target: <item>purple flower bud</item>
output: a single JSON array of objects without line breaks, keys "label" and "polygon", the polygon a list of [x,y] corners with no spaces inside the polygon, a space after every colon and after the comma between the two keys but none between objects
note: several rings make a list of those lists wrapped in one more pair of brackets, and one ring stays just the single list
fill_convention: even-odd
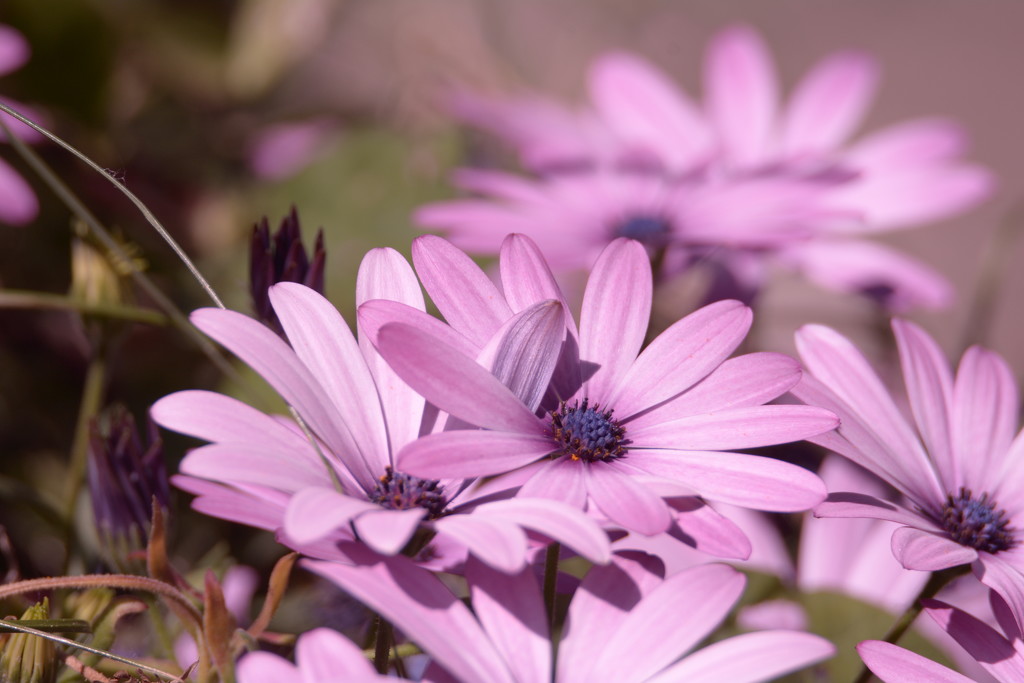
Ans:
[{"label": "purple flower bud", "polygon": [[146,546],[154,499],[166,511],[169,501],[169,487],[162,449],[162,442],[155,424],[149,419],[147,426],[147,446],[139,433],[134,418],[123,405],[115,405],[105,415],[93,420],[90,426],[88,469],[88,480],[98,534],[111,560],[120,570],[130,566],[130,555]]},{"label": "purple flower bud", "polygon": [[251,245],[250,286],[255,312],[259,319],[283,336],[283,330],[269,300],[268,288],[280,282],[295,282],[303,284],[321,294],[324,290],[324,269],[326,256],[322,229],[318,230],[311,257],[307,255],[302,240],[300,224],[295,206],[281,222],[279,229],[271,236],[268,218],[264,217],[254,226]]}]

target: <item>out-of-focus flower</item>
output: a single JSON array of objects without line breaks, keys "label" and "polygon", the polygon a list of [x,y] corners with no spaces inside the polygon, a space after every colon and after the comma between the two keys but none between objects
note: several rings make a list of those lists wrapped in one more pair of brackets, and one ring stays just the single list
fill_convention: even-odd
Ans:
[{"label": "out-of-focus flower", "polygon": [[[554,501],[529,503],[519,500],[478,501],[472,498],[466,478],[423,479],[408,474],[395,463],[394,453],[434,426],[435,412],[388,368],[361,332],[358,343],[335,307],[313,290],[295,283],[280,283],[270,289],[270,300],[291,345],[251,318],[229,311],[208,308],[192,314],[193,323],[260,373],[300,415],[304,425],[264,414],[236,400],[211,392],[185,391],[163,398],[152,407],[153,418],[165,427],[214,442],[191,452],[183,462],[176,484],[200,496],[193,505],[202,512],[281,532],[281,540],[303,552],[336,555],[337,541],[355,538],[382,553],[414,552],[423,560],[461,561],[466,550],[497,567],[516,572],[527,560],[528,530],[564,543],[595,562],[608,561],[608,537],[593,520],[565,503]],[[378,249],[366,255],[357,280],[357,302],[381,298],[401,302],[422,313],[426,304],[409,264],[394,250]],[[555,361],[563,323],[554,303],[546,303],[527,311],[495,337],[494,365],[512,364],[535,338],[546,339],[551,359],[536,366],[521,367],[518,373],[548,372]]]},{"label": "out-of-focus flower", "polygon": [[374,681],[386,681],[399,679],[375,673],[371,663],[359,647],[337,632],[327,628],[319,628],[301,635],[296,644],[296,664],[292,663],[282,657],[266,652],[253,652],[242,657],[238,664],[236,672],[239,683],[279,683],[283,681],[293,681],[299,683],[323,683],[327,681],[356,681],[363,683]]},{"label": "out-of-focus flower", "polygon": [[[925,612],[974,657],[978,664],[1000,683],[1015,683],[1024,679],[1024,648],[1021,644],[1020,633],[1012,619],[1002,621],[1010,626],[1008,637],[967,613],[936,600],[925,600]],[[858,652],[868,668],[886,683],[902,683],[906,681],[934,681],[938,683],[967,683],[973,680],[911,651],[889,643],[880,641],[865,641],[858,646]]]},{"label": "out-of-focus flower", "polygon": [[250,288],[254,309],[259,319],[283,336],[284,332],[271,304],[268,291],[271,286],[279,282],[295,282],[303,284],[320,294],[324,293],[324,273],[326,256],[322,228],[318,230],[312,253],[308,256],[302,237],[297,209],[293,206],[289,214],[283,219],[277,231],[271,234],[268,219],[264,217],[254,226],[250,246]]},{"label": "out-of-focus flower", "polygon": [[[877,78],[875,63],[865,55],[848,51],[827,57],[800,82],[787,105],[782,107],[771,56],[758,35],[746,27],[732,27],[713,39],[706,55],[704,110],[652,65],[633,54],[609,53],[596,60],[589,73],[590,103],[581,113],[564,110],[553,104],[490,101],[467,95],[457,97],[456,114],[505,137],[520,150],[522,159],[556,188],[566,168],[581,176],[593,171],[626,177],[618,182],[625,188],[636,182],[629,175],[654,176],[680,189],[679,205],[696,204],[674,228],[673,236],[680,246],[701,246],[712,236],[727,253],[715,255],[715,264],[748,280],[751,257],[795,269],[825,288],[864,294],[897,311],[917,306],[942,307],[952,298],[949,283],[931,268],[875,242],[859,239],[884,231],[912,227],[964,211],[991,194],[994,179],[987,170],[961,161],[965,136],[955,124],[932,118],[895,125],[847,145],[869,104]],[[418,219],[426,226],[449,230],[458,244],[475,251],[494,252],[494,226],[521,214],[552,213],[543,206],[558,198],[563,190],[527,191],[505,185],[480,188],[494,200],[440,202],[421,211]],[[559,214],[560,225],[548,219],[543,229],[572,234],[594,230],[586,245],[604,239],[621,218],[612,213],[595,222],[592,217],[613,202],[592,193],[592,208],[568,201]],[[745,230],[768,233],[757,248],[727,228],[743,217]],[[562,134],[577,119],[594,121],[588,136]],[[780,220],[788,221],[786,239],[773,241]],[[573,267],[557,259],[555,267]]]},{"label": "out-of-focus flower", "polygon": [[[33,220],[38,213],[39,208],[38,201],[32,189],[10,165],[0,159],[0,221],[14,225],[23,225]],[[0,24],[0,77],[18,69],[28,60],[30,52],[29,45],[22,35],[11,27]],[[39,134],[31,128],[5,114],[0,114],[3,118],[3,123],[24,141],[35,141],[39,139]],[[0,98],[3,103],[30,115],[26,109],[17,103],[5,98]],[[0,130],[0,141],[7,141],[7,136]]]},{"label": "out-of-focus flower", "polygon": [[[56,679],[58,664],[57,655],[54,643],[50,640],[30,634],[17,632],[7,636],[0,654],[0,679],[6,683],[53,683]],[[22,620],[44,620],[49,618],[49,610],[48,599],[44,598],[42,602],[28,608],[21,617]]]},{"label": "out-of-focus flower", "polygon": [[250,144],[249,157],[249,164],[255,174],[267,180],[280,180],[293,175],[315,160],[323,151],[327,142],[334,137],[337,126],[333,121],[326,119],[312,119],[314,120],[274,124],[259,131]]},{"label": "out-of-focus flower", "polygon": [[[836,418],[826,410],[796,410],[796,406],[762,405],[793,387],[801,373],[793,358],[764,352],[726,360],[741,342],[751,324],[752,312],[737,301],[722,301],[699,310],[674,324],[641,352],[648,325],[652,296],[651,266],[641,243],[619,238],[604,249],[591,274],[585,294],[579,328],[566,312],[563,352],[551,384],[518,388],[517,393],[544,397],[543,417],[472,359],[412,320],[381,325],[375,341],[394,371],[441,410],[484,430],[457,430],[433,434],[405,446],[398,455],[398,467],[422,477],[472,477],[511,474],[488,485],[491,489],[518,487],[518,497],[558,499],[643,535],[660,534],[675,523],[675,514],[666,499],[697,496],[759,509],[785,511],[808,509],[825,498],[824,484],[810,471],[774,459],[724,451],[797,440],[833,428]],[[510,313],[504,300],[526,308],[538,299],[563,300],[536,246],[523,236],[512,236],[502,263],[504,297],[461,286],[480,277],[467,257],[460,269],[455,259],[436,263],[452,283],[446,291],[427,287],[451,324],[472,339]],[[700,528],[693,530],[713,545],[722,541],[720,529]]]},{"label": "out-of-focus flower", "polygon": [[615,556],[611,565],[592,568],[573,595],[559,645],[557,662],[553,663],[548,619],[537,580],[531,568],[514,575],[498,573],[473,560],[466,570],[473,613],[443,583],[402,557],[375,557],[364,550],[354,566],[307,560],[304,566],[331,581],[384,616],[434,659],[426,673],[428,680],[446,680],[445,673],[455,680],[531,683],[607,680],[624,681],[752,682],[768,680],[822,660],[834,654],[834,647],[824,639],[808,633],[773,631],[749,634],[721,641],[681,658],[715,629],[742,594],[746,579],[731,567],[713,564],[692,568],[664,580],[660,562],[650,556]]},{"label": "out-of-focus flower", "polygon": [[892,535],[892,551],[905,568],[933,572],[969,563],[980,580],[1005,598],[1019,619],[1024,615],[1024,547],[1019,531],[1024,525],[1024,473],[1020,466],[1024,437],[1015,435],[1020,406],[1013,372],[997,354],[976,346],[965,352],[954,378],[938,345],[919,327],[902,319],[892,321],[916,431],[906,419],[864,357],[848,340],[829,328],[811,324],[797,332],[797,344],[807,372],[792,393],[806,403],[830,409],[841,418],[838,430],[809,439],[846,457],[882,478],[906,496],[906,504],[891,503],[862,493],[833,493],[814,512],[821,517],[870,517],[901,523]]},{"label": "out-of-focus flower", "polygon": [[162,441],[155,424],[148,420],[146,444],[137,428],[133,417],[124,406],[116,405],[90,424],[87,476],[96,527],[107,558],[121,571],[144,568],[144,559],[132,556],[146,549],[154,502],[166,511],[169,504],[168,480],[163,458]]}]

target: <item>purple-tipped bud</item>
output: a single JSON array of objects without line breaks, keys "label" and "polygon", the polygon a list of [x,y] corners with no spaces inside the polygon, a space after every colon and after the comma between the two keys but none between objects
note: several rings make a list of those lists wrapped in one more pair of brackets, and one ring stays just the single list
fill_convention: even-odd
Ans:
[{"label": "purple-tipped bud", "polygon": [[156,425],[149,419],[147,427],[147,446],[138,430],[134,419],[124,406],[116,405],[100,418],[93,420],[90,426],[88,480],[98,534],[110,560],[118,569],[125,571],[137,564],[131,558],[146,547],[154,500],[166,511],[169,501],[168,477],[163,459],[162,442]]},{"label": "purple-tipped bud", "polygon": [[288,216],[283,219],[278,230],[271,236],[268,218],[264,217],[254,226],[251,244],[250,286],[255,312],[259,319],[283,336],[283,330],[269,300],[268,289],[278,282],[295,282],[303,284],[322,294],[324,293],[324,271],[326,255],[322,229],[318,230],[311,257],[307,255],[302,239],[297,209],[293,206]]}]

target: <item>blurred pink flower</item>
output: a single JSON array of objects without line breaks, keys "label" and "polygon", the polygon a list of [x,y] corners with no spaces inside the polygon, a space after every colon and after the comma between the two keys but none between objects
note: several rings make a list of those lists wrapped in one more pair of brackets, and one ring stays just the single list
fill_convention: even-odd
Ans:
[{"label": "blurred pink flower", "polygon": [[[455,115],[501,135],[518,148],[526,166],[540,172],[556,190],[508,191],[509,182],[469,188],[490,195],[492,200],[459,200],[428,205],[417,216],[422,225],[450,230],[457,243],[475,251],[493,251],[497,224],[534,217],[559,232],[595,231],[585,246],[612,238],[616,227],[644,214],[624,217],[607,195],[591,194],[593,207],[567,202],[564,207],[544,207],[561,197],[560,182],[586,186],[586,181],[557,179],[567,168],[578,176],[597,170],[618,179],[624,191],[635,182],[629,175],[658,176],[664,184],[681,187],[678,202],[698,201],[695,211],[662,215],[679,245],[702,244],[712,236],[729,251],[716,258],[722,267],[744,273],[751,255],[797,270],[823,287],[866,294],[897,311],[919,306],[935,308],[949,304],[952,292],[945,278],[924,265],[883,245],[860,239],[882,231],[907,228],[962,212],[989,196],[995,182],[988,170],[961,161],[965,136],[957,125],[938,119],[923,119],[895,125],[848,144],[873,98],[878,69],[870,58],[857,52],[841,52],[824,59],[797,86],[787,105],[782,107],[773,61],[761,38],[750,28],[733,26],[712,39],[705,58],[705,102],[701,108],[654,66],[634,54],[608,53],[594,61],[589,74],[590,106],[574,113],[550,103],[490,100],[465,94],[456,97]],[[736,217],[746,220],[740,231],[769,233],[756,251],[748,241],[737,241]],[[787,240],[773,241],[780,219],[789,220]],[[572,133],[573,121],[589,121],[586,135]],[[700,205],[706,193],[725,200]],[[573,266],[553,255],[556,268]]]},{"label": "blurred pink flower", "polygon": [[[460,430],[433,434],[403,448],[397,458],[401,469],[424,477],[472,477],[511,474],[488,485],[493,490],[519,486],[518,496],[556,499],[597,514],[624,528],[646,535],[663,533],[675,523],[675,513],[665,499],[701,497],[759,509],[789,511],[809,509],[825,497],[824,485],[812,472],[774,459],[724,451],[792,441],[833,428],[836,418],[825,410],[763,404],[793,387],[801,373],[793,359],[768,352],[727,359],[744,338],[753,317],[749,309],[736,301],[720,301],[678,321],[641,351],[649,321],[652,293],[651,267],[641,243],[620,238],[604,249],[589,278],[579,328],[565,313],[564,346],[550,388],[546,383],[513,391],[452,344],[412,320],[381,325],[376,338],[378,349],[400,376],[440,409],[483,430]],[[506,314],[495,312],[508,301],[525,307],[538,298],[564,302],[537,248],[523,236],[511,236],[503,253],[502,276],[506,294],[459,286],[475,275],[471,267],[445,267],[451,288],[427,288],[453,327],[479,336],[480,325],[493,325]],[[704,516],[690,535],[721,545],[720,516]],[[537,417],[535,404],[524,405],[518,395],[545,396],[544,417]]]},{"label": "blurred pink flower", "polygon": [[252,652],[243,656],[238,664],[236,672],[238,683],[279,683],[286,681],[297,683],[319,683],[340,680],[364,683],[372,681],[391,681],[399,679],[376,673],[370,661],[359,647],[337,632],[327,628],[319,628],[305,633],[298,638],[296,645],[296,664],[292,663],[280,656],[267,652]]},{"label": "blurred pink flower", "polygon": [[402,557],[375,557],[363,551],[362,562],[352,566],[307,560],[303,566],[331,581],[384,616],[433,658],[424,679],[531,683],[606,680],[623,681],[753,682],[769,680],[834,655],[832,643],[810,633],[770,631],[729,638],[680,658],[705,639],[726,616],[743,592],[745,577],[730,567],[714,564],[691,568],[664,580],[660,562],[650,556],[616,555],[611,565],[591,568],[572,598],[554,664],[546,612],[535,574],[529,568],[515,575],[497,573],[474,560],[467,566],[472,612],[443,583]]},{"label": "blurred pink flower", "polygon": [[287,178],[297,173],[321,156],[325,148],[337,135],[337,124],[329,119],[312,119],[310,120],[275,124],[260,130],[251,142],[249,153],[249,164],[253,172],[261,178],[274,181]]},{"label": "blurred pink flower", "polygon": [[902,524],[891,536],[893,554],[908,569],[933,571],[970,563],[979,579],[1006,599],[1019,619],[1024,613],[1024,548],[1019,533],[1024,524],[1024,470],[1019,465],[1024,452],[1024,436],[1015,436],[1020,401],[1011,368],[996,354],[976,346],[966,351],[954,378],[938,345],[921,328],[902,320],[892,321],[916,430],[909,424],[868,362],[848,340],[829,328],[810,324],[797,332],[797,345],[805,366],[805,375],[792,392],[805,403],[830,409],[841,418],[838,430],[808,439],[845,456],[880,477],[906,496],[907,504],[896,504],[862,493],[833,493],[814,512],[821,517],[870,517]]},{"label": "blurred pink flower", "polygon": [[[272,286],[269,296],[289,343],[255,320],[230,310],[204,309],[193,313],[192,322],[251,366],[292,406],[312,435],[313,442],[293,420],[269,416],[234,399],[211,392],[187,391],[169,395],[153,405],[152,416],[161,425],[214,443],[189,452],[174,483],[200,496],[193,504],[198,511],[280,532],[281,541],[303,552],[334,555],[333,546],[338,539],[357,539],[385,555],[402,551],[418,532],[438,539],[419,555],[429,562],[441,544],[460,547],[505,570],[516,571],[527,562],[528,530],[563,543],[595,562],[608,561],[608,539],[595,522],[570,506],[554,500],[528,506],[517,500],[475,501],[466,489],[471,482],[459,478],[419,479],[396,467],[393,453],[434,426],[424,401],[386,366],[363,334],[358,342],[335,307],[314,291],[294,282]],[[377,249],[366,255],[358,276],[357,301],[384,297],[423,312],[424,302],[414,274],[405,259],[393,250]],[[553,327],[551,307],[538,306],[526,311],[499,341],[505,343],[494,362],[515,362],[503,355],[520,352],[513,334],[529,336],[538,327]],[[455,563],[462,557],[442,558]]]},{"label": "blurred pink flower", "polygon": [[[39,208],[38,201],[32,189],[10,165],[0,158],[0,221],[15,225],[22,225],[31,221],[37,216]],[[29,45],[21,34],[8,26],[0,24],[0,77],[18,69],[28,60],[30,52]],[[18,137],[29,142],[36,141],[41,137],[33,129],[5,114],[1,114],[4,124],[11,128]],[[39,118],[18,103],[4,98],[0,98],[3,103],[39,121]],[[7,141],[5,134],[0,130],[0,141]]]}]

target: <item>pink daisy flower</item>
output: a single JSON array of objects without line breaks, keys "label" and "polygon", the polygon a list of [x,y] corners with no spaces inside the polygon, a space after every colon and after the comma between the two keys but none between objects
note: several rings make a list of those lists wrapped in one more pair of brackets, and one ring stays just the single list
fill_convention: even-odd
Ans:
[{"label": "pink daisy flower", "polygon": [[591,568],[572,598],[554,664],[547,616],[535,575],[528,569],[515,575],[502,575],[473,560],[467,568],[473,612],[442,582],[402,557],[375,557],[364,551],[360,563],[352,566],[309,560],[303,566],[333,582],[387,618],[434,659],[425,672],[425,680],[486,681],[527,683],[611,680],[627,683],[644,681],[737,682],[767,681],[834,655],[834,647],[825,639],[804,632],[774,631],[747,634],[720,641],[688,655],[724,619],[743,592],[745,577],[730,567],[714,564],[695,567],[663,580],[663,569],[655,558],[616,555],[611,565]]},{"label": "pink daisy flower", "polygon": [[[986,672],[1001,683],[1015,683],[1024,679],[1024,647],[1020,639],[1020,632],[1009,618],[1009,637],[963,611],[939,601],[925,600],[925,612],[969,653]],[[883,641],[865,641],[856,648],[867,667],[885,683],[902,683],[906,681],[933,681],[937,683],[968,683],[974,680],[904,648]]]},{"label": "pink daisy flower", "polygon": [[[988,170],[963,162],[964,135],[959,127],[939,119],[924,119],[898,124],[849,143],[871,101],[878,71],[870,57],[851,51],[828,56],[800,82],[783,107],[772,57],[760,37],[751,28],[733,27],[715,36],[708,49],[705,64],[705,102],[700,107],[653,65],[634,55],[610,52],[595,61],[589,73],[590,107],[573,116],[598,120],[596,145],[589,148],[577,137],[562,147],[552,142],[567,125],[547,107],[479,103],[469,109],[471,122],[485,125],[491,115],[491,130],[507,136],[536,170],[605,168],[619,175],[641,166],[646,174],[659,173],[665,183],[691,189],[680,197],[702,199],[704,188],[727,201],[699,206],[692,217],[708,224],[680,220],[673,233],[684,244],[692,234],[697,244],[719,224],[747,211],[746,230],[771,232],[781,217],[802,229],[763,253],[753,252],[730,231],[722,232],[720,244],[730,251],[719,260],[724,268],[743,274],[751,257],[793,269],[825,288],[871,295],[893,310],[946,306],[953,295],[946,279],[918,261],[864,238],[888,230],[904,229],[960,213],[990,195],[994,182]],[[487,221],[535,212],[539,197],[507,192],[508,181],[483,188],[497,206],[484,211],[485,200],[444,202],[424,208],[417,216],[422,225],[449,230],[461,246],[486,252],[495,231]],[[562,212],[563,225],[573,222],[570,231],[591,229],[594,210],[574,211],[571,203]],[[789,206],[779,214],[777,191],[799,199],[801,189],[805,206]],[[599,222],[596,239],[623,220],[612,211]],[[519,116],[534,118],[516,125],[508,123]],[[727,198],[736,191],[741,208]],[[607,202],[598,197],[595,208]]]},{"label": "pink daisy flower", "polygon": [[1018,392],[1012,371],[996,353],[974,346],[963,355],[955,379],[938,345],[920,327],[906,321],[893,320],[913,422],[908,422],[868,362],[848,340],[829,328],[811,325],[797,332],[797,343],[806,371],[793,393],[806,403],[830,409],[841,418],[838,430],[809,439],[856,462],[899,490],[907,501],[898,505],[864,494],[833,493],[814,513],[823,517],[872,517],[900,523],[892,536],[892,551],[906,569],[933,571],[970,563],[979,579],[1006,599],[1017,615],[1024,615],[1024,545],[1020,536],[1024,523],[1024,437],[1015,434],[1019,410]]},{"label": "pink daisy flower", "polygon": [[[39,208],[38,201],[32,189],[10,165],[0,159],[0,221],[13,225],[23,225],[33,220],[38,213]],[[0,24],[0,77],[17,70],[27,62],[30,54],[29,45],[22,35],[11,27]],[[28,141],[37,141],[41,137],[33,129],[2,113],[5,125],[10,128],[22,139]],[[29,112],[21,105],[5,98],[0,99],[6,104],[39,120],[38,116]],[[6,136],[0,130],[0,141],[6,141]]]},{"label": "pink daisy flower", "polygon": [[[167,428],[213,442],[189,452],[174,483],[198,496],[193,507],[208,514],[280,532],[281,541],[306,553],[333,556],[336,541],[355,538],[385,555],[407,550],[415,535],[434,540],[418,557],[447,566],[460,561],[467,551],[504,570],[516,571],[526,563],[530,532],[565,543],[594,562],[608,561],[608,539],[595,522],[565,503],[543,500],[533,507],[518,500],[475,501],[466,489],[471,482],[460,478],[420,479],[397,467],[393,454],[434,426],[423,399],[394,375],[363,336],[358,342],[335,307],[314,291],[298,283],[282,283],[270,288],[270,300],[288,339],[288,344],[271,329],[240,313],[208,308],[193,313],[192,323],[260,373],[301,418],[310,435],[292,420],[265,414],[237,400],[213,392],[185,391],[163,398],[151,408],[154,419]],[[392,250],[378,249],[366,255],[358,276],[357,300],[388,298],[422,311],[425,305],[416,278],[405,259]],[[497,335],[494,363],[513,366],[523,342],[548,333],[554,351],[561,338],[559,313],[550,305],[530,308]],[[531,383],[520,375],[536,371],[549,374],[553,361],[511,372],[511,380]]]},{"label": "pink daisy flower", "polygon": [[[567,314],[565,342],[552,382],[512,391],[465,353],[413,320],[381,325],[375,343],[393,369],[432,404],[479,429],[436,433],[404,447],[397,456],[399,468],[423,477],[475,477],[514,473],[491,484],[491,488],[519,486],[518,496],[556,499],[601,516],[626,529],[650,536],[667,531],[676,519],[666,499],[683,498],[693,510],[694,496],[766,510],[789,511],[808,509],[824,499],[824,486],[812,472],[777,460],[727,451],[796,440],[834,428],[837,420],[827,410],[763,404],[788,390],[799,380],[799,365],[781,354],[752,354],[726,360],[743,340],[753,316],[740,302],[722,301],[695,312],[670,327],[641,352],[648,325],[652,293],[651,269],[645,250],[638,242],[620,238],[606,248],[595,265],[585,292],[579,329]],[[459,306],[462,272],[448,267],[452,288],[427,287],[455,329],[480,330],[480,320],[506,301],[529,307],[535,298],[561,298],[537,249],[522,236],[509,238],[502,265],[505,297],[467,293]],[[546,395],[542,416],[516,395]],[[713,537],[717,531],[697,524],[696,535]]]}]

